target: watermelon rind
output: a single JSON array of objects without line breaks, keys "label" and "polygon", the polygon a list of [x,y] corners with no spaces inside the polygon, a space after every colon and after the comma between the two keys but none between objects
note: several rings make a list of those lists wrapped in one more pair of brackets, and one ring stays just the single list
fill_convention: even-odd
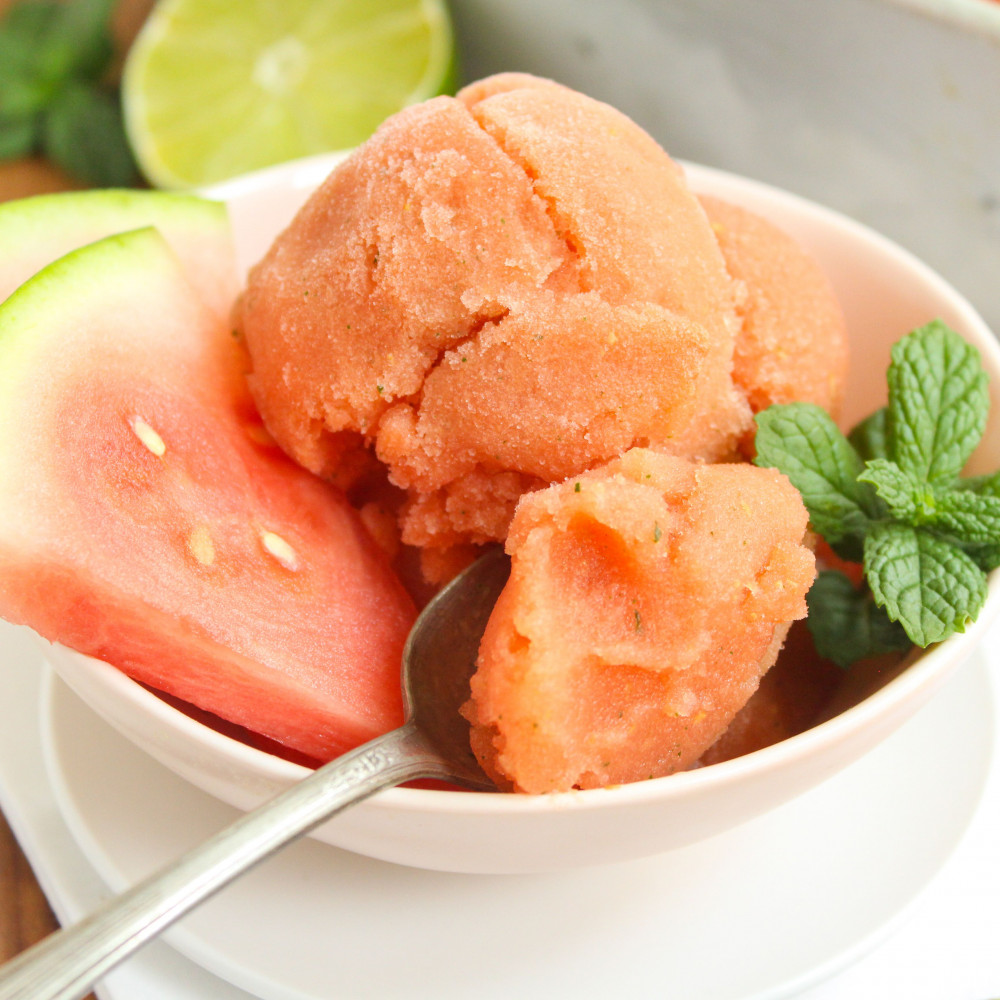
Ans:
[{"label": "watermelon rind", "polygon": [[[63,379],[73,379],[83,359],[90,368],[101,365],[104,352],[113,365],[122,353],[112,340],[103,338],[100,325],[89,320],[104,311],[115,316],[116,323],[131,323],[141,344],[142,333],[150,327],[147,309],[156,310],[156,302],[173,303],[176,317],[172,325],[178,334],[189,328],[194,336],[201,325],[213,322],[198,316],[206,308],[195,295],[176,254],[156,228],[149,226],[97,240],[63,255],[34,274],[0,304],[0,429],[0,509],[9,525],[26,512],[24,499],[31,494],[35,446],[45,450],[45,443],[32,440],[32,429],[43,424],[45,403]],[[164,320],[157,315],[156,326]]]},{"label": "watermelon rind", "polygon": [[192,285],[217,316],[227,316],[238,287],[235,247],[227,209],[223,203],[188,194],[122,189],[104,189],[39,195],[0,204],[0,303],[46,265],[75,249],[108,236],[148,226],[156,226],[177,254]]}]

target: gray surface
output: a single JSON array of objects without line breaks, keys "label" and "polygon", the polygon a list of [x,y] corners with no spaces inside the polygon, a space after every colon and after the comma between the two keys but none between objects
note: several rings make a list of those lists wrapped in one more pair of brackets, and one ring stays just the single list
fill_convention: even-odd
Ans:
[{"label": "gray surface", "polygon": [[981,0],[897,0],[625,0],[453,0],[466,79],[512,68],[549,76],[615,105],[648,129],[673,156],[719,167],[774,184],[839,209],[884,233],[923,258],[968,297],[995,330],[1000,329],[1000,6]]}]

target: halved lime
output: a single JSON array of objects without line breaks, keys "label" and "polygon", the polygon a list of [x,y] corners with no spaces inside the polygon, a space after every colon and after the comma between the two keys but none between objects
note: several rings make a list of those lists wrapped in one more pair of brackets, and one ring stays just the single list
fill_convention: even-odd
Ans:
[{"label": "halved lime", "polygon": [[187,188],[209,184],[268,165],[320,152],[348,149],[365,140],[382,120],[404,107],[451,89],[454,85],[453,35],[445,0],[159,0],[131,49],[123,73],[122,92],[127,132],[140,168],[152,184],[166,188]]}]

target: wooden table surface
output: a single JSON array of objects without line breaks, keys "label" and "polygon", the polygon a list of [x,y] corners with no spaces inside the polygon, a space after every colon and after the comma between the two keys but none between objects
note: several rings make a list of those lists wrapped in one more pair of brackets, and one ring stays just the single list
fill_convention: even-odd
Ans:
[{"label": "wooden table surface", "polygon": [[6,961],[49,933],[57,924],[27,862],[5,820],[0,814],[0,960]]},{"label": "wooden table surface", "polygon": [[[0,813],[0,960],[7,960],[47,934],[58,925],[36,880],[5,819]],[[79,186],[66,175],[37,157],[0,164],[0,201]],[[120,60],[154,0],[121,0],[115,11],[113,28]],[[12,1],[0,0],[0,18]]]}]

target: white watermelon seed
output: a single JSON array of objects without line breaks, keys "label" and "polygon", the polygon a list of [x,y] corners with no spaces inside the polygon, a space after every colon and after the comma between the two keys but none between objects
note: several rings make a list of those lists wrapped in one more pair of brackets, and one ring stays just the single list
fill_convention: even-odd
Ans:
[{"label": "white watermelon seed", "polygon": [[138,416],[134,416],[130,423],[134,432],[144,446],[157,457],[161,457],[165,454],[166,446],[162,438],[145,420]]},{"label": "white watermelon seed", "polygon": [[198,524],[191,532],[188,538],[188,548],[195,559],[203,565],[211,565],[215,559],[215,550],[213,541],[207,525]]},{"label": "white watermelon seed", "polygon": [[262,543],[267,552],[273,556],[281,565],[290,570],[296,570],[299,566],[299,560],[296,552],[285,539],[273,532],[265,530],[260,535]]}]

